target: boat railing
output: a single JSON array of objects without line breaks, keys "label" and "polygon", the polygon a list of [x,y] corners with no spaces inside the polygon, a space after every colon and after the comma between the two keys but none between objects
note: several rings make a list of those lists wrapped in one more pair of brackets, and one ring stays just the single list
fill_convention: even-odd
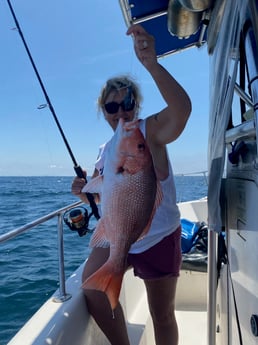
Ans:
[{"label": "boat railing", "polygon": [[[186,181],[185,179],[181,180],[180,179],[181,177],[200,177],[200,183],[203,187],[203,189],[204,193],[206,188],[206,194],[202,196],[205,197],[207,196],[208,186],[208,173],[207,169],[202,171],[198,171],[186,173],[175,173],[174,175],[176,179],[175,182],[176,182],[177,199],[177,203],[182,202],[187,200],[187,190],[189,189],[189,185]],[[198,200],[201,196],[201,193],[197,193],[196,197]],[[178,181],[177,178],[179,178],[179,179]]]},{"label": "boat railing", "polygon": [[39,225],[44,223],[50,220],[50,219],[57,218],[58,245],[58,250],[59,282],[59,295],[55,296],[53,300],[60,303],[65,301],[71,298],[71,295],[66,293],[65,279],[64,256],[64,244],[63,231],[63,216],[65,212],[73,208],[81,205],[83,203],[80,201],[75,203],[74,203],[52,212],[37,219],[22,226],[10,231],[0,235],[0,243],[2,243],[12,239],[23,233],[28,231],[34,228]]},{"label": "boat railing", "polygon": [[202,171],[200,171],[185,173],[177,173],[173,175],[175,176],[203,176],[204,179],[208,187],[208,171],[206,170]]}]

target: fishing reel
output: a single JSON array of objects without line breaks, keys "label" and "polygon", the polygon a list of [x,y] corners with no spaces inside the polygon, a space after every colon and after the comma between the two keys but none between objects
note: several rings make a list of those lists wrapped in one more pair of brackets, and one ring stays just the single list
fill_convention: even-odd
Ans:
[{"label": "fishing reel", "polygon": [[77,207],[66,211],[63,216],[63,219],[67,226],[73,231],[77,231],[80,237],[84,236],[85,235],[89,232],[93,232],[94,230],[88,228],[89,222],[89,220],[92,214],[89,215],[87,209],[83,207]]}]

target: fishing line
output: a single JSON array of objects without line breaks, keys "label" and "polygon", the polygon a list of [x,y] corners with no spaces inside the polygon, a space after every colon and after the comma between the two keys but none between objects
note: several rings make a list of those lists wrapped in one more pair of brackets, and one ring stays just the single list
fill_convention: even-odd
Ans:
[{"label": "fishing line", "polygon": [[[35,73],[39,83],[42,90],[47,104],[58,128],[66,147],[74,165],[74,169],[77,176],[86,180],[81,167],[77,163],[70,146],[66,138],[62,128],[57,117],[53,106],[48,95],[42,80],[33,59],[21,29],[13,8],[11,4],[10,0],[7,0],[8,5],[15,23],[18,32],[20,36],[26,51]],[[100,218],[97,206],[95,202],[92,194],[86,193],[88,199],[92,210],[92,214],[98,219]],[[38,108],[40,109],[46,105],[40,105]]]}]

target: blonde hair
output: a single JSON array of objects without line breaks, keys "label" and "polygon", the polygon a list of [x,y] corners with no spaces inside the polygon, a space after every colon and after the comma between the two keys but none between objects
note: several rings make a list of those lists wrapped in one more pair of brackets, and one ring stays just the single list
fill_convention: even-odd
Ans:
[{"label": "blonde hair", "polygon": [[137,84],[132,78],[128,76],[122,75],[123,76],[119,76],[108,79],[104,86],[102,88],[99,96],[97,100],[97,105],[99,113],[102,109],[105,103],[107,98],[112,91],[118,91],[118,90],[130,87],[135,101],[137,109],[139,110],[141,102],[142,102],[142,97],[139,86]]}]

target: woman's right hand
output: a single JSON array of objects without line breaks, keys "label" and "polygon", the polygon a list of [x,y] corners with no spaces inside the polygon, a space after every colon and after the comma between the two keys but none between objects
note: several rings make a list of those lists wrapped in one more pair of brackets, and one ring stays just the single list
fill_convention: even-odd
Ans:
[{"label": "woman's right hand", "polygon": [[75,177],[72,183],[71,190],[72,194],[76,195],[77,196],[78,196],[83,193],[81,192],[83,187],[85,186],[86,182],[86,180],[82,178],[76,177]]},{"label": "woman's right hand", "polygon": [[86,179],[87,173],[84,169],[83,172],[83,174],[85,178],[83,178],[75,177],[72,183],[71,190],[72,194],[77,195],[75,196],[80,196],[82,189],[85,185],[86,183]]}]

